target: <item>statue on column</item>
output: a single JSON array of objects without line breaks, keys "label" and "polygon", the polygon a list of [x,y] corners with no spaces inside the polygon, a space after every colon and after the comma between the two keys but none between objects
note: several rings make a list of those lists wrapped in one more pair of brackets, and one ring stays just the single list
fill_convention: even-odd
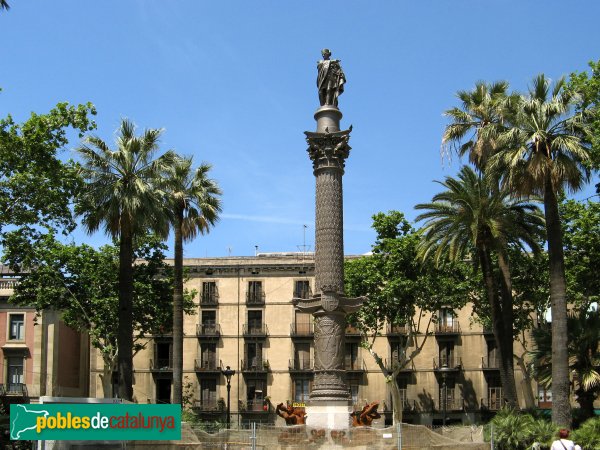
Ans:
[{"label": "statue on column", "polygon": [[322,52],[323,59],[317,63],[318,71],[317,83],[320,103],[321,106],[330,105],[337,107],[338,103],[338,96],[343,93],[346,80],[345,76],[340,64],[340,60],[330,59],[331,53],[329,49],[323,49]]}]

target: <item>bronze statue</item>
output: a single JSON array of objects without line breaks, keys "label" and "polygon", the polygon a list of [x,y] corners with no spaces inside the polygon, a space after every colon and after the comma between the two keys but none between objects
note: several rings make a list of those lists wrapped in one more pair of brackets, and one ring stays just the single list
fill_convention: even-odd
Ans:
[{"label": "bronze statue", "polygon": [[323,59],[317,63],[318,73],[317,83],[320,103],[321,106],[330,105],[337,107],[338,103],[338,96],[343,93],[346,80],[345,75],[340,64],[340,60],[330,59],[331,53],[329,49],[323,49],[322,52]]},{"label": "bronze statue", "polygon": [[276,413],[285,420],[287,425],[304,425],[306,416],[304,408],[294,407],[289,405],[285,406],[281,403],[276,406]]},{"label": "bronze statue", "polygon": [[380,402],[374,402],[365,405],[361,411],[355,411],[351,414],[353,427],[371,426],[374,419],[377,419],[381,417],[377,410]]}]

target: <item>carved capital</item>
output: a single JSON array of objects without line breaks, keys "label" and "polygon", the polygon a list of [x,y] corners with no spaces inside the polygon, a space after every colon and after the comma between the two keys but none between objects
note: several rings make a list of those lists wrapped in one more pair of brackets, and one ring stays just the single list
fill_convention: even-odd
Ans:
[{"label": "carved capital", "polygon": [[331,168],[341,170],[343,173],[346,158],[348,158],[351,148],[348,143],[350,136],[350,130],[344,130],[346,131],[319,133],[305,132],[307,142],[309,146],[307,150],[310,158],[313,162],[313,168],[315,172],[320,169]]}]

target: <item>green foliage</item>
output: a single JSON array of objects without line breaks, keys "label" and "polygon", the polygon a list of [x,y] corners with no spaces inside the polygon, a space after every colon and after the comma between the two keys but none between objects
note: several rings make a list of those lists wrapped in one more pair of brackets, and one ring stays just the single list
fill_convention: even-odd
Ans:
[{"label": "green foliage", "polygon": [[56,107],[46,114],[39,115],[34,113],[22,124],[15,123],[10,115],[0,121],[0,239],[3,246],[22,241],[29,244],[34,240],[39,239],[42,233],[41,229],[71,231],[75,226],[69,204],[82,184],[77,172],[77,166],[72,161],[62,162],[57,155],[68,143],[68,132],[70,128],[80,135],[96,127],[89,117],[96,114],[94,106],[90,103],[83,105],[73,106],[60,102]]},{"label": "green foliage", "polygon": [[529,414],[520,413],[509,408],[505,408],[498,412],[489,424],[485,428],[486,439],[489,440],[493,430],[493,435],[495,447],[500,450],[524,450],[530,448],[533,443],[537,442],[541,444],[542,448],[550,448],[552,442],[556,437],[558,427],[550,422],[542,418],[535,418]]},{"label": "green foliage", "polygon": [[[579,111],[588,111],[586,118],[590,126],[589,134],[586,136],[591,145],[591,159],[588,165],[593,169],[600,170],[600,60],[596,62],[592,61],[589,64],[591,72],[571,73],[568,85],[568,89],[573,91],[580,95],[577,106]],[[597,193],[600,193],[600,182],[596,186]]]},{"label": "green foliage", "polygon": [[[118,321],[118,248],[108,245],[96,250],[87,245],[61,244],[51,234],[47,234],[32,247],[33,251],[22,258],[18,253],[7,253],[7,257],[14,267],[23,269],[21,278],[10,301],[16,304],[34,306],[39,313],[47,309],[60,311],[67,326],[89,333],[92,345],[100,350],[107,363],[111,362],[117,353],[117,330],[115,325]],[[139,340],[149,334],[167,333],[171,328],[172,269],[164,263],[166,246],[155,236],[147,236],[137,240],[135,256],[140,259],[134,267],[134,300],[133,304],[134,324],[137,340],[134,350],[139,350],[144,346]],[[194,312],[194,304],[189,294],[185,305],[187,314]]]},{"label": "green foliage", "polygon": [[350,295],[367,295],[369,299],[353,318],[362,329],[371,332],[378,332],[386,321],[393,324],[404,325],[418,312],[437,312],[443,304],[458,308],[465,304],[472,287],[470,272],[465,266],[460,264],[435,267],[428,263],[422,264],[417,257],[417,247],[420,237],[400,212],[391,210],[388,214],[380,213],[373,216],[373,227],[377,233],[377,238],[371,255],[348,261],[345,267],[346,289]]},{"label": "green foliage", "polygon": [[579,202],[571,200],[560,203],[560,208],[563,230],[563,238],[567,279],[567,291],[571,302],[580,305],[587,305],[591,303],[600,301],[600,277],[598,277],[598,267],[600,267],[600,203],[592,201]]},{"label": "green foliage", "polygon": [[600,417],[595,417],[589,419],[585,422],[576,430],[572,434],[573,441],[581,446],[583,450],[600,450]]}]

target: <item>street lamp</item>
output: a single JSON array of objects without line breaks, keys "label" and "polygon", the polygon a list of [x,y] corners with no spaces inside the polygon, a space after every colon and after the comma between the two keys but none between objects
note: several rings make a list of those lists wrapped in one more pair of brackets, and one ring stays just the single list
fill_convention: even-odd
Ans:
[{"label": "street lamp", "polygon": [[222,374],[226,377],[227,383],[227,429],[231,428],[230,427],[230,396],[231,384],[230,384],[232,375],[235,375],[235,370],[230,369],[230,366],[226,366],[226,370],[221,370]]},{"label": "street lamp", "polygon": [[447,426],[446,425],[447,405],[447,398],[448,400],[447,391],[447,375],[450,369],[445,361],[440,369],[442,376],[442,382],[443,404],[443,427]]}]

